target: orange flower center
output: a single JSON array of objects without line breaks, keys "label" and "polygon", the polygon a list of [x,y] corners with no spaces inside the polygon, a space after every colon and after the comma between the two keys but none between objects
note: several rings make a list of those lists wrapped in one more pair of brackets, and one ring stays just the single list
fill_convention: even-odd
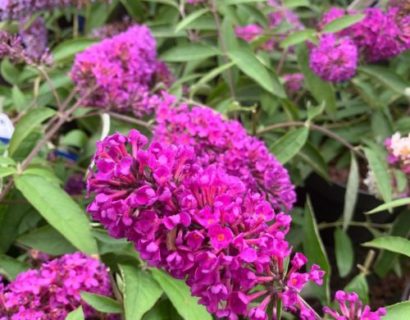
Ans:
[{"label": "orange flower center", "polygon": [[218,234],[217,239],[219,241],[224,241],[225,239],[225,235],[223,234]]}]

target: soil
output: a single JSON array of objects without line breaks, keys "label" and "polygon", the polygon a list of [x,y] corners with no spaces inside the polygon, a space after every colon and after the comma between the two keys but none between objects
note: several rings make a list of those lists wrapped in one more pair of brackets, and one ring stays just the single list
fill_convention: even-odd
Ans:
[{"label": "soil", "polygon": [[[324,184],[316,179],[312,180],[306,184],[305,188],[298,188],[298,206],[303,206],[306,200],[307,194],[311,198],[316,218],[318,223],[336,221],[341,215],[343,210],[344,194],[345,190],[342,186],[346,184],[349,173],[349,169],[342,169],[331,166],[329,169],[330,180],[336,183],[332,185]],[[369,296],[370,305],[372,309],[397,303],[410,298],[410,261],[407,261],[407,265],[403,265],[403,276],[397,276],[393,271],[381,279],[376,275],[372,273],[367,277],[369,288]],[[336,290],[344,288],[359,272],[358,268],[354,267],[351,273],[345,278],[340,277],[337,269],[334,251],[334,228],[326,228],[321,231],[321,236],[327,251],[333,272],[331,278],[332,298]],[[368,250],[361,246],[362,243],[370,240],[374,237],[366,228],[349,228],[349,234],[352,240],[355,252],[355,265],[364,263]],[[353,220],[360,221],[364,219],[363,213],[377,206],[376,199],[367,195],[365,192],[361,194],[359,203],[357,204]],[[386,214],[388,220],[373,221],[378,223],[391,222],[395,215]],[[366,173],[366,168],[360,165],[360,174],[363,178]],[[315,309],[320,310],[320,305],[311,300]],[[359,189],[366,190],[366,188],[362,183]],[[335,184],[340,185],[337,188]]]},{"label": "soil", "polygon": [[381,307],[397,303],[403,300],[407,300],[410,298],[408,290],[410,283],[410,274],[401,278],[394,273],[390,273],[382,279],[378,278],[374,278],[371,284],[369,289],[371,306],[375,308]]},{"label": "soil", "polygon": [[[392,271],[383,278],[379,278],[376,274],[372,273],[367,276],[367,280],[369,287],[369,303],[372,309],[388,306],[410,298],[410,266],[409,263],[403,265],[403,276],[400,277]],[[351,273],[345,278],[341,278],[338,274],[333,247],[326,247],[326,248],[333,272],[330,285],[332,289],[331,295],[333,296],[338,289],[343,288],[358,274],[359,271],[355,266]],[[367,250],[363,248],[355,248],[356,251],[355,264],[363,264],[367,254]]]}]

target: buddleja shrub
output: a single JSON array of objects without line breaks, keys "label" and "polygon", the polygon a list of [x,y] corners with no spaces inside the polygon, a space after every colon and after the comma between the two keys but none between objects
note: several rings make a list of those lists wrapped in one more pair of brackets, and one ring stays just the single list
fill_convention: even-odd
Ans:
[{"label": "buddleja shrub", "polygon": [[[408,115],[409,83],[410,9],[406,1],[388,1],[369,8],[367,1],[355,1],[348,7],[338,7],[339,3],[312,1],[174,0],[160,1],[7,1],[0,2],[0,55],[1,59],[0,170],[0,320],[93,319],[252,319],[337,319],[404,319],[410,312],[408,300],[378,309],[369,298],[369,273],[382,279],[393,270],[399,275],[406,272],[406,257],[410,256],[408,236],[410,223],[409,209],[410,121]],[[314,177],[345,186],[344,203],[322,217],[321,200],[310,196],[310,178]],[[379,206],[366,213],[357,203],[365,192]],[[388,210],[395,214],[377,224],[370,215]],[[322,231],[334,228],[334,246],[321,238]],[[364,240],[350,228],[368,229],[375,238]],[[363,244],[366,251],[355,252],[352,244]]]}]

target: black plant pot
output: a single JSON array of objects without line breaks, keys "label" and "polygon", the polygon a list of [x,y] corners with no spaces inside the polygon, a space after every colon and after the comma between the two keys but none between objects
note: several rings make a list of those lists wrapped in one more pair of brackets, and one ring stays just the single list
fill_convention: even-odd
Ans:
[{"label": "black plant pot", "polygon": [[[339,183],[329,182],[316,174],[311,174],[305,183],[305,187],[298,190],[299,201],[304,201],[308,195],[310,197],[315,214],[318,223],[325,222],[333,222],[339,219],[343,214],[346,186]],[[365,191],[360,191],[358,197],[352,220],[357,221],[365,221],[366,217],[365,212],[370,211],[383,203]],[[359,243],[373,239],[373,235],[364,228],[359,228],[355,227],[349,229],[349,233],[355,243]],[[394,219],[395,213],[390,213],[386,211],[369,216],[371,221],[375,223],[389,223]],[[328,241],[333,242],[333,229],[327,230],[322,236]]]}]

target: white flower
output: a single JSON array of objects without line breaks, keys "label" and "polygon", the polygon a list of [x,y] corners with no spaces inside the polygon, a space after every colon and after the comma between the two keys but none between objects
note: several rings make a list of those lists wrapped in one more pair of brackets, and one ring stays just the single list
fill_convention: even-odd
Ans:
[{"label": "white flower", "polygon": [[404,163],[402,164],[410,164],[410,134],[406,137],[401,137],[401,133],[396,133],[392,136],[391,141],[391,150],[393,155],[398,158]]}]

